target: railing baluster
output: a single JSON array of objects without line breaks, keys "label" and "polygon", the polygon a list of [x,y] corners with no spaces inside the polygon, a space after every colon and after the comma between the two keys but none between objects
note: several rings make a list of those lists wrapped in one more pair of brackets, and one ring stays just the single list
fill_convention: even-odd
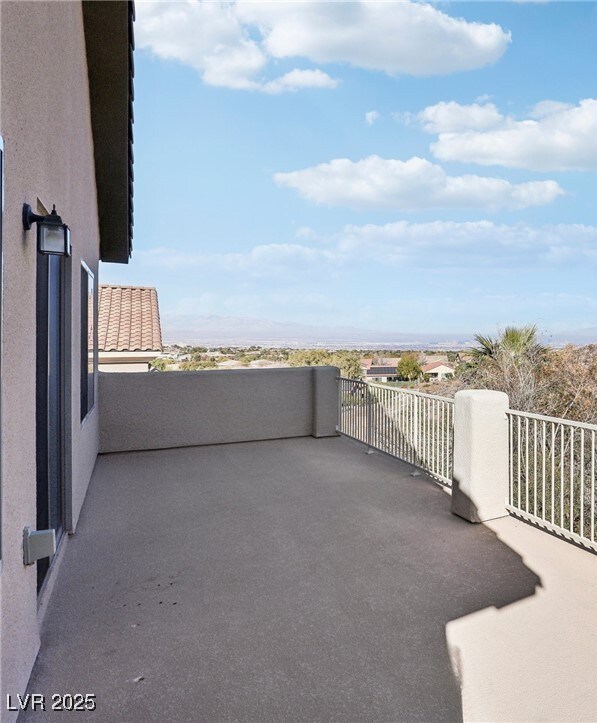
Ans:
[{"label": "railing baluster", "polygon": [[[597,525],[596,508],[597,504],[595,468],[597,463],[597,449],[595,445],[597,434],[597,425],[508,410],[509,456],[509,510],[529,521],[539,523],[551,531],[597,550],[595,531]],[[531,489],[534,498],[530,502]]]},{"label": "railing baluster", "polygon": [[579,501],[580,510],[579,529],[579,534],[584,537],[584,473],[585,461],[584,454],[585,442],[584,429],[581,428],[580,433],[580,478]]},{"label": "railing baluster", "polygon": [[574,441],[575,439],[573,426],[570,430],[570,462],[569,464],[570,468],[569,472],[570,476],[570,486],[569,509],[569,531],[574,532]]},{"label": "railing baluster", "polygon": [[[576,422],[523,412],[509,410],[507,415],[509,444],[509,470],[508,509],[534,522],[543,522],[550,530],[597,549],[596,530],[597,522],[596,477],[597,455],[597,425]],[[404,389],[397,389],[341,378],[338,387],[339,431],[394,456],[421,467],[446,484],[451,484],[454,411],[453,400]]]},{"label": "railing baluster", "polygon": [[405,456],[405,436],[406,432],[405,409],[405,395],[400,393],[399,396],[400,405],[399,408],[400,430],[400,440],[399,457],[404,460]]},{"label": "railing baluster", "polygon": [[392,454],[396,457],[397,447],[397,434],[396,413],[397,399],[397,395],[392,395],[392,402],[391,400],[392,408]]},{"label": "railing baluster", "polygon": [[339,394],[341,398],[339,402],[340,418],[339,431],[363,442],[370,447],[378,449],[424,469],[447,485],[451,485],[452,465],[453,400],[410,390],[393,388],[340,377]]},{"label": "railing baluster", "polygon": [[385,423],[386,434],[385,445],[385,451],[390,455],[392,451],[392,434],[393,430],[392,426],[391,409],[391,403],[392,399],[390,395],[388,390],[385,395],[384,407]]},{"label": "railing baluster", "polygon": [[564,479],[565,475],[564,468],[564,456],[565,452],[564,435],[564,430],[562,425],[560,423],[561,440],[560,451],[561,455],[560,462],[560,527],[564,528]]},{"label": "railing baluster", "polygon": [[405,398],[406,404],[407,421],[408,429],[408,435],[407,440],[408,444],[407,449],[407,455],[406,459],[411,463],[413,462],[412,456],[413,450],[413,412],[412,408],[413,402],[413,396],[408,396]]},{"label": "railing baluster", "polygon": [[542,462],[542,519],[546,520],[546,511],[545,507],[546,503],[546,423],[544,419],[542,422],[542,450],[541,454]]},{"label": "railing baluster", "polygon": [[595,445],[595,429],[591,433],[591,542],[595,542],[595,457],[597,454],[597,449]]},{"label": "railing baluster", "polygon": [[434,460],[433,467],[435,474],[439,473],[440,465],[440,429],[439,424],[440,420],[439,415],[439,405],[437,400],[432,400],[432,404],[434,409]]},{"label": "railing baluster", "polygon": [[537,516],[537,421],[535,418],[533,421],[533,505],[534,515]]},{"label": "railing baluster", "polygon": [[525,418],[525,485],[525,509],[527,513],[529,510],[529,422],[528,418]]},{"label": "railing baluster", "polygon": [[517,427],[517,483],[518,505],[519,509],[521,506],[521,443],[521,420],[519,416],[517,419],[518,424]]},{"label": "railing baluster", "polygon": [[440,459],[439,472],[442,477],[446,477],[446,471],[444,455],[444,408],[445,406],[443,402],[439,403],[441,417],[440,415],[439,443],[439,451]]},{"label": "railing baluster", "polygon": [[508,414],[509,436],[509,466],[510,470],[509,479],[509,504],[514,505],[513,485],[514,475],[514,460],[513,437],[513,426],[514,420],[511,414]]},{"label": "railing baluster", "polygon": [[437,422],[436,415],[436,404],[435,400],[424,400],[425,402],[426,409],[425,413],[429,416],[430,436],[429,444],[430,450],[430,454],[424,462],[427,467],[435,474],[437,474],[437,443],[436,426]]},{"label": "railing baluster", "polygon": [[432,441],[432,420],[429,405],[429,401],[425,398],[417,397],[418,408],[418,436],[419,442],[418,449],[419,465],[427,469],[431,469]]},{"label": "railing baluster", "polygon": [[438,435],[438,431],[437,400],[427,400],[428,407],[431,407],[430,418],[430,426],[433,431],[432,434],[432,438],[430,441],[432,460],[430,465],[434,474],[439,474],[439,447],[438,443],[439,439]]},{"label": "railing baluster", "polygon": [[551,422],[552,441],[551,452],[551,524],[554,524],[555,518],[555,456],[556,434],[556,429],[555,424]]},{"label": "railing baluster", "polygon": [[435,400],[428,400],[430,409],[428,411],[430,419],[430,436],[431,458],[427,461],[432,471],[436,472],[436,444],[437,438],[436,433]]}]

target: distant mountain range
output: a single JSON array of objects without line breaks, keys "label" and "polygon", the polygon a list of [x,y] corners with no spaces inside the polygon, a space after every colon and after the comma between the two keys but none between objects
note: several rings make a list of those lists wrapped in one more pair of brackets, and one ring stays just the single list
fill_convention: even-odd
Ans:
[{"label": "distant mountain range", "polygon": [[252,344],[267,346],[322,346],[372,348],[429,348],[448,349],[469,347],[472,342],[470,338],[456,334],[441,334],[390,332],[344,326],[338,327],[319,326],[277,322],[253,318],[210,315],[194,316],[176,316],[167,314],[162,316],[162,330],[165,343],[180,343],[213,346],[247,346]]},{"label": "distant mountain range", "polygon": [[[473,345],[473,334],[443,333],[410,333],[381,331],[347,326],[333,327],[277,322],[254,318],[211,315],[193,315],[185,316],[164,314],[162,318],[162,330],[165,343],[175,343],[214,346],[247,346],[251,345],[296,347],[313,346],[326,346],[340,348],[394,348],[463,349]],[[580,344],[597,343],[597,327],[545,335],[545,341],[555,346],[562,346],[567,343]]]},{"label": "distant mountain range", "polygon": [[[384,331],[345,326],[333,327],[277,322],[254,318],[211,315],[187,315],[162,315],[162,329],[164,342],[216,346],[247,346],[251,345],[296,347],[303,346],[321,346],[371,348],[397,348],[462,349],[473,345],[473,334],[418,332],[409,333]],[[580,344],[597,343],[597,327],[544,335],[545,341],[555,346],[562,346],[567,343]]]}]

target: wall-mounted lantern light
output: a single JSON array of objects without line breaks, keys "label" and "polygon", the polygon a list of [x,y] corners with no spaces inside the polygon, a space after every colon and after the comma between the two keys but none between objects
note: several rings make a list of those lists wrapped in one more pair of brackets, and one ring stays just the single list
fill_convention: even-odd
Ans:
[{"label": "wall-mounted lantern light", "polygon": [[30,230],[33,223],[37,223],[37,244],[39,253],[67,256],[71,256],[70,228],[63,223],[61,218],[57,213],[54,205],[52,212],[45,216],[33,213],[30,204],[23,204],[23,226],[26,231]]}]

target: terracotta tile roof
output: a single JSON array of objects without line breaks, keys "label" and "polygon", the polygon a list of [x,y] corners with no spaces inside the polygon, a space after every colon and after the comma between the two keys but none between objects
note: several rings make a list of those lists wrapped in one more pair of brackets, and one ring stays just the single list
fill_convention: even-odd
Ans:
[{"label": "terracotta tile roof", "polygon": [[361,366],[366,369],[373,367],[397,366],[400,358],[394,358],[390,357],[388,358],[378,358],[375,364],[373,362],[373,358],[361,358]]},{"label": "terracotta tile roof", "polygon": [[162,341],[157,292],[155,288],[145,287],[99,285],[98,344],[100,351],[162,351]]}]

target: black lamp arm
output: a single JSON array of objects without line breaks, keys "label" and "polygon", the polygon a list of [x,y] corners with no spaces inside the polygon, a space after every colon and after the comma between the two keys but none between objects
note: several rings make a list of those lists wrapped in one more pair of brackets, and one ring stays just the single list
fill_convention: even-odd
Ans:
[{"label": "black lamp arm", "polygon": [[41,215],[34,213],[30,205],[26,203],[23,206],[22,216],[23,224],[23,228],[27,231],[31,229],[33,223],[43,221],[45,217]]}]

